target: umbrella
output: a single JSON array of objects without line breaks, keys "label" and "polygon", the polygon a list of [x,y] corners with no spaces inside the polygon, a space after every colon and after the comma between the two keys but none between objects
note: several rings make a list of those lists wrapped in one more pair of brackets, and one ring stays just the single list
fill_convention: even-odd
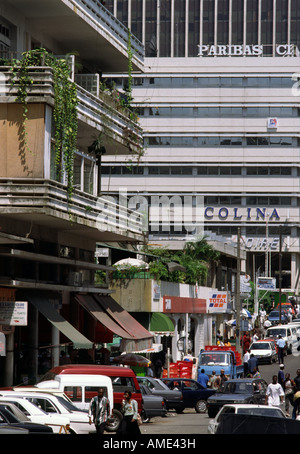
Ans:
[{"label": "umbrella", "polygon": [[143,268],[148,269],[149,267],[148,263],[145,262],[141,260],[133,258],[127,258],[120,260],[113,265],[119,269],[125,269],[125,270],[131,267]]},{"label": "umbrella", "polygon": [[144,357],[143,356],[131,353],[127,353],[127,354],[120,355],[114,358],[114,362],[125,365],[132,366],[148,367],[151,363],[151,361]]},{"label": "umbrella", "polygon": [[242,317],[243,316],[244,316],[250,319],[252,318],[252,315],[251,314],[247,309],[243,308],[240,313]]}]

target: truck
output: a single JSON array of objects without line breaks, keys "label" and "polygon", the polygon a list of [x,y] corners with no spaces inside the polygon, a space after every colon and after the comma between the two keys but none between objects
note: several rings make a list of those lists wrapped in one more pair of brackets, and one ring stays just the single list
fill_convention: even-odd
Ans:
[{"label": "truck", "polygon": [[198,374],[203,370],[210,377],[215,370],[216,375],[220,375],[221,370],[224,370],[224,374],[229,378],[242,378],[244,370],[242,362],[241,354],[237,352],[235,346],[227,346],[211,345],[206,347],[200,352],[198,362]]}]

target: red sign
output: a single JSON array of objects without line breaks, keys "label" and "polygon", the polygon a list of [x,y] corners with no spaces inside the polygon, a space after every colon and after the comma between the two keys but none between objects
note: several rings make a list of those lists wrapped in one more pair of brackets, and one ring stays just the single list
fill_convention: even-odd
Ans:
[{"label": "red sign", "polygon": [[206,313],[206,299],[200,298],[183,297],[173,296],[163,296],[163,312],[166,313],[202,313],[202,314]]}]

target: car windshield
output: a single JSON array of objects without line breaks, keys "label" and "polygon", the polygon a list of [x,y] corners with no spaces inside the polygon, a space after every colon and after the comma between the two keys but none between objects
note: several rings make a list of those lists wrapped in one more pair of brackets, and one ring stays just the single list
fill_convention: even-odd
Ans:
[{"label": "car windshield", "polygon": [[269,318],[272,317],[270,318],[274,317],[278,317],[279,319],[279,312],[277,311],[273,311],[269,314]]},{"label": "car windshield", "polygon": [[280,328],[274,329],[270,328],[269,330],[268,328],[267,335],[273,337],[278,337],[279,335],[284,336],[286,336],[286,331],[283,327],[282,329]]},{"label": "car windshield", "polygon": [[60,396],[56,396],[57,399],[63,407],[70,412],[72,412],[76,411],[77,412],[82,411],[73,404],[64,398]]},{"label": "car windshield", "polygon": [[227,382],[223,384],[220,388],[220,392],[227,394],[236,393],[234,394],[238,394],[251,393],[252,395],[253,386],[252,382],[247,382],[241,381],[243,382]]},{"label": "car windshield", "polygon": [[202,353],[201,356],[201,365],[218,365],[225,366],[229,364],[229,356],[224,353],[212,352],[208,353]]},{"label": "car windshield", "polygon": [[261,342],[263,343],[253,343],[251,346],[251,350],[262,350],[271,349],[271,348],[270,344],[266,342]]},{"label": "car windshield", "polygon": [[238,414],[256,415],[268,417],[277,417],[284,418],[284,416],[280,410],[281,409],[270,408],[267,406],[263,407],[257,408],[239,408],[237,411]]}]

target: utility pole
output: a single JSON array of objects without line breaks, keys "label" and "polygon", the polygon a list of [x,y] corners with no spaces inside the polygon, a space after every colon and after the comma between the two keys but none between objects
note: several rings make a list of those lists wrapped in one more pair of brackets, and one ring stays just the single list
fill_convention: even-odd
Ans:
[{"label": "utility pole", "polygon": [[241,312],[240,303],[240,284],[241,262],[241,251],[240,244],[241,236],[240,227],[238,227],[237,244],[237,268],[236,289],[236,341],[236,349],[239,353],[241,352],[240,339],[240,310]]},{"label": "utility pole", "polygon": [[282,229],[280,224],[279,229],[279,319],[281,324],[281,318],[282,310],[281,306],[282,292]]}]

